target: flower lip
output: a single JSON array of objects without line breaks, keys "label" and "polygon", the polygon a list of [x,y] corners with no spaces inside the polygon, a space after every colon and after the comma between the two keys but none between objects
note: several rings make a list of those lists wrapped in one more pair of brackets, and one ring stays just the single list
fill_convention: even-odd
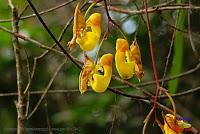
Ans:
[{"label": "flower lip", "polygon": [[113,56],[112,54],[106,54],[103,56],[102,57],[100,60],[100,64],[102,65],[105,65],[112,66],[112,62]]},{"label": "flower lip", "polygon": [[99,13],[94,13],[88,18],[87,23],[89,23],[96,26],[100,26],[101,22],[101,14]]},{"label": "flower lip", "polygon": [[116,45],[116,49],[117,51],[120,50],[118,51],[124,52],[128,50],[129,48],[129,46],[127,40],[120,38],[118,40],[117,38]]}]

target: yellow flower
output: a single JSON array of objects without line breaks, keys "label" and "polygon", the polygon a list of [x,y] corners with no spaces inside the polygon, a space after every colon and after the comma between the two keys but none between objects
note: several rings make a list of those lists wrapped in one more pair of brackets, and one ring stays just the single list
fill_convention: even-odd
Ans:
[{"label": "yellow flower", "polygon": [[164,118],[164,130],[165,134],[183,134],[184,129],[192,127],[191,126],[191,125],[187,123],[182,120],[179,120],[175,119],[175,116],[171,114],[166,114]]},{"label": "yellow flower", "polygon": [[82,94],[87,91],[88,87],[88,85],[91,86],[94,91],[100,93],[105,91],[109,85],[111,79],[112,71],[112,54],[106,54],[101,57],[99,64],[95,65],[91,59],[86,55],[85,56],[86,61],[80,74],[79,79],[79,89],[81,93]]},{"label": "yellow flower", "polygon": [[101,35],[101,14],[99,13],[94,13],[89,17],[87,21],[86,22],[83,16],[83,15],[80,10],[80,4],[78,3],[75,10],[74,18],[73,33],[73,37],[71,41],[70,41],[68,45],[70,49],[72,49],[75,43],[79,44],[80,48],[84,51],[90,51],[95,48],[95,47],[98,43]]},{"label": "yellow flower", "polygon": [[105,91],[109,85],[111,79],[112,73],[112,58],[113,58],[112,54],[106,54],[101,57],[99,65],[96,65],[96,70],[89,82],[89,83],[94,91],[100,93]]},{"label": "yellow flower", "polygon": [[115,59],[116,67],[118,72],[121,77],[121,78],[125,79],[129,79],[133,77],[133,74],[136,74],[139,80],[141,79],[143,75],[142,66],[141,57],[139,47],[136,41],[133,42],[129,50],[129,45],[127,41],[127,40],[119,38],[116,42],[116,52]]}]

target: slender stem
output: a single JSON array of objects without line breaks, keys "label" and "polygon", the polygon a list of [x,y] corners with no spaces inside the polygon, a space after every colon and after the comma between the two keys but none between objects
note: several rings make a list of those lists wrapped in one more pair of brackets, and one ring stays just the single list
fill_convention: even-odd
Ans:
[{"label": "slender stem", "polygon": [[[149,42],[150,48],[151,58],[153,67],[154,75],[156,83],[156,95],[154,101],[154,110],[156,109],[157,99],[159,94],[160,88],[158,76],[156,66],[154,53],[153,49],[153,45],[151,35],[151,31],[150,27],[149,16],[147,10],[147,0],[144,0],[144,3],[146,14],[147,27],[148,31]],[[156,115],[156,112],[155,113]]]},{"label": "slender stem", "polygon": [[[24,134],[25,122],[25,102],[23,92],[23,86],[22,69],[20,49],[18,38],[17,36],[13,35],[13,40],[12,38],[15,55],[16,65],[17,85],[18,91],[18,102],[16,104],[18,117],[17,120],[17,134]],[[19,29],[18,25],[19,21],[18,18],[18,12],[16,8],[14,6],[11,0],[8,0],[8,3],[12,11],[12,18],[13,16],[12,25],[13,33],[18,33]]]},{"label": "slender stem", "polygon": [[34,12],[39,20],[42,24],[45,29],[54,41],[59,47],[63,53],[64,53],[66,57],[70,59],[70,61],[72,61],[80,70],[81,68],[81,66],[77,63],[76,62],[68,52],[66,52],[66,51],[55,37],[48,27],[43,20],[34,6],[31,1],[32,0],[27,0],[27,1]]},{"label": "slender stem", "polygon": [[153,45],[151,36],[151,32],[150,25],[149,16],[147,10],[147,0],[144,0],[144,4],[146,12],[146,18],[147,24],[148,34],[149,40],[150,50],[152,63],[154,74],[154,75],[156,82],[157,89],[159,89],[160,85],[159,84],[157,70],[156,66],[154,53],[153,49]]},{"label": "slender stem", "polygon": [[[46,10],[42,11],[39,12],[40,15],[46,14],[54,11],[63,7],[76,1],[77,0],[70,0],[66,2],[64,2],[62,3],[53,7]],[[25,10],[28,8],[29,4],[24,8],[24,9],[20,15],[18,16],[20,16],[19,19],[19,20],[23,20],[31,18],[36,17],[36,14],[32,14],[24,16],[21,15],[23,15]],[[0,24],[2,22],[10,22],[13,20],[11,19],[3,19],[5,20],[0,20]]]},{"label": "slender stem", "polygon": [[60,70],[66,62],[66,58],[58,67],[50,80],[44,92],[40,98],[36,105],[27,117],[27,119],[31,119],[30,118],[37,110],[42,101],[45,97],[46,96],[48,91],[52,84],[55,78]]},{"label": "slender stem", "polygon": [[[166,61],[163,75],[162,79],[164,79],[166,77],[168,66],[170,60],[170,56],[171,56],[174,43],[174,39],[176,34],[176,29],[174,29],[174,31],[172,37],[170,46],[167,57]],[[179,12],[176,13],[176,18],[175,27],[177,27],[179,15]],[[164,85],[164,81],[162,81],[161,86],[162,88]]]},{"label": "slender stem", "polygon": [[154,112],[155,118],[157,117],[156,113],[157,99],[159,94],[160,88],[160,87],[157,71],[156,66],[154,53],[153,49],[153,45],[151,36],[151,32],[150,25],[149,16],[147,8],[148,8],[147,5],[147,0],[144,0],[144,4],[146,15],[146,21],[148,32],[149,42],[151,57],[153,68],[154,75],[156,83],[156,95],[153,102],[153,108],[152,108]]},{"label": "slender stem", "polygon": [[108,32],[107,30],[104,34],[103,38],[100,43],[99,47],[97,51],[97,54],[96,55],[94,64],[98,64],[97,63],[99,57],[100,51],[104,41],[105,41],[108,33]]},{"label": "slender stem", "polygon": [[152,108],[146,117],[144,121],[144,126],[143,127],[142,134],[145,134],[147,126],[148,123],[154,110],[152,109],[154,108]]},{"label": "slender stem", "polygon": [[107,23],[108,27],[107,26],[108,31],[107,29],[108,33],[110,28],[109,22],[111,22],[117,29],[124,38],[124,39],[128,40],[127,39],[125,35],[118,24],[111,18],[109,12],[108,13],[108,8],[106,0],[103,0],[104,2],[106,13],[108,20],[108,25]]},{"label": "slender stem", "polygon": [[167,91],[167,90],[161,87],[160,86],[160,90],[163,92],[165,93],[163,94],[167,94],[166,95],[169,99],[172,105],[174,113],[175,119],[176,117],[176,108],[175,103],[172,97]]},{"label": "slender stem", "polygon": [[[200,10],[200,6],[192,5],[191,6],[187,5],[179,5],[175,4],[173,5],[168,5],[164,6],[162,5],[158,5],[153,7],[149,7],[147,11],[149,13],[153,13],[161,11],[175,10],[182,9],[182,10],[185,9]],[[146,14],[146,9],[134,10],[130,10],[130,9],[128,10],[120,8],[114,6],[110,6],[110,8],[109,9],[116,12],[124,13],[130,15],[131,15],[134,16],[132,15]]]},{"label": "slender stem", "polygon": [[91,10],[97,3],[97,1],[96,1],[92,3],[88,8],[85,13],[84,18],[86,19],[87,16]]},{"label": "slender stem", "polygon": [[[200,62],[200,56],[194,44],[192,37],[191,30],[191,25],[190,27],[191,23],[190,25],[190,19],[191,9],[189,9],[188,12],[188,31],[190,43],[194,54],[198,59]],[[191,7],[191,1],[189,0],[189,7]]]}]

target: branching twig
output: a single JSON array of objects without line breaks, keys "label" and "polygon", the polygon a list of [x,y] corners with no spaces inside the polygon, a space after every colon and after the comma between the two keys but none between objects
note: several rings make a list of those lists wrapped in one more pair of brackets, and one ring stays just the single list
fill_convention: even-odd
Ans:
[{"label": "branching twig", "polygon": [[27,117],[28,120],[34,113],[35,113],[42,101],[46,95],[54,80],[60,70],[65,63],[66,61],[65,59],[64,62],[59,65],[59,66],[54,73],[46,88],[44,92],[39,100],[34,108]]},{"label": "branching twig", "polygon": [[[184,91],[178,93],[172,94],[171,93],[171,97],[175,98],[184,96],[194,94],[198,92],[200,92],[200,86],[190,89],[188,89]],[[73,93],[77,93],[80,91],[77,89],[73,89],[75,90],[49,90],[47,94],[58,94]],[[110,91],[115,93],[118,94],[123,94],[125,96],[130,97],[134,97],[130,94],[128,94],[123,92],[119,90],[114,87],[110,87],[111,90]],[[12,92],[14,93],[0,93],[0,97],[9,97],[16,96],[19,94],[16,92]],[[43,91],[31,91],[30,94],[33,95],[37,95],[42,94],[45,92]],[[157,97],[160,99],[165,99],[169,98],[165,95],[162,95]],[[142,99],[147,99],[150,97],[141,97],[143,98],[139,98]]]},{"label": "branching twig", "polygon": [[144,4],[146,15],[146,20],[148,32],[149,42],[150,50],[151,58],[153,69],[155,79],[156,83],[156,95],[155,97],[153,109],[155,110],[156,108],[157,97],[159,94],[160,88],[159,90],[160,86],[158,77],[157,70],[155,60],[154,52],[153,49],[153,45],[151,36],[151,32],[149,18],[147,7],[147,0],[144,0]]},{"label": "branching twig", "polygon": [[[16,104],[17,112],[17,134],[24,134],[25,122],[25,102],[23,92],[23,85],[22,70],[21,57],[20,52],[20,48],[18,38],[17,36],[13,35],[13,45],[15,54],[16,66],[17,83],[18,93],[18,100]],[[12,3],[12,1],[10,0],[8,0],[8,3],[12,11],[12,25],[13,33],[18,33],[19,28],[18,25],[19,22],[18,17],[18,12],[17,10]]]},{"label": "branching twig", "polygon": [[[161,5],[160,7],[159,5],[155,7],[149,7],[147,10],[148,13],[152,13],[161,11],[170,10],[186,9],[200,10],[200,6],[190,5],[192,6],[186,5],[174,5],[176,4],[168,6],[167,5],[165,6]],[[130,15],[135,15],[144,14],[146,13],[145,9],[135,10],[130,10],[130,9],[128,10],[112,6],[111,5],[109,9],[116,12],[124,13]]]},{"label": "branching twig", "polygon": [[[176,34],[176,30],[175,28],[173,33],[171,42],[167,57],[166,61],[163,75],[162,79],[164,79],[166,76],[167,71],[170,57],[172,52],[174,41],[174,39]],[[175,27],[177,27],[178,20],[179,16],[179,12],[177,12],[176,17]],[[163,87],[164,83],[164,81],[162,81],[161,87]]]},{"label": "branching twig", "polygon": [[[200,56],[197,50],[196,49],[195,45],[194,45],[191,32],[190,21],[190,16],[191,10],[188,10],[188,31],[190,43],[195,56],[198,58],[198,59],[200,63]],[[189,7],[191,7],[191,4],[190,0],[189,1]]]},{"label": "branching twig", "polygon": [[57,42],[57,40],[53,34],[43,20],[40,16],[38,12],[30,0],[27,0],[27,1],[32,9],[35,13],[37,17],[45,29],[54,41],[59,47],[64,54],[65,54],[66,58],[69,58],[71,62],[72,61],[78,68],[82,68],[81,67],[72,57],[62,46],[59,42],[58,40]]},{"label": "branching twig", "polygon": [[[65,2],[53,7],[43,11],[39,12],[40,15],[42,15],[56,10],[67,5],[72,3],[76,1],[77,0],[70,0],[66,2]],[[29,5],[28,4],[19,16],[19,20],[30,19],[28,18],[36,17],[36,14],[26,15],[28,16],[22,16],[24,12]],[[13,20],[11,19],[6,19],[4,20],[0,20],[0,24],[2,22],[9,22]]]}]

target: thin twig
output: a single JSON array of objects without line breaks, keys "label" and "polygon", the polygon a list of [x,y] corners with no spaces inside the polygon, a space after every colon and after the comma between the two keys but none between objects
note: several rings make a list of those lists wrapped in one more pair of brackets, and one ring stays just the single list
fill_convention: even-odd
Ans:
[{"label": "thin twig", "polygon": [[[65,35],[65,33],[68,27],[69,27],[73,20],[73,18],[74,20],[73,15],[66,23],[63,29],[58,38],[58,40],[60,43]],[[37,60],[39,60],[45,57],[50,51],[48,50],[47,49],[44,53],[37,57]],[[85,7],[87,4],[87,2],[86,2],[82,5],[81,9]],[[55,43],[50,47],[52,48],[56,47],[56,43]]]},{"label": "thin twig", "polygon": [[[25,122],[25,102],[23,92],[23,86],[22,69],[21,59],[20,48],[18,38],[17,36],[13,35],[13,40],[12,38],[15,55],[16,65],[17,85],[18,93],[18,100],[16,104],[17,112],[17,117],[18,115],[17,122],[17,134],[24,134]],[[8,0],[8,3],[12,11],[12,25],[13,33],[18,33],[19,29],[18,24],[19,23],[18,16],[18,12],[16,8],[14,6],[11,0]]]},{"label": "thin twig", "polygon": [[[149,42],[150,50],[151,58],[153,69],[155,79],[156,83],[156,96],[155,96],[153,109],[155,110],[156,108],[157,97],[159,94],[160,89],[159,88],[160,86],[158,77],[157,70],[156,66],[154,53],[153,49],[153,45],[151,35],[150,23],[149,19],[149,15],[147,9],[148,8],[147,4],[147,0],[144,0],[144,4],[146,15],[146,23],[148,31]],[[155,113],[157,112],[155,111],[154,111]]]},{"label": "thin twig", "polygon": [[136,100],[146,100],[150,97],[142,96],[138,96],[130,94],[125,93],[119,90],[109,87],[108,86],[108,90],[116,94],[124,96],[129,97]]},{"label": "thin twig", "polygon": [[[192,6],[186,5],[175,5],[177,4],[172,5],[168,5],[164,6],[162,4],[160,5],[155,6],[157,7],[153,6],[155,7],[149,7],[148,9],[148,13],[152,13],[157,12],[168,10],[172,10],[185,9],[200,10],[200,6],[190,5]],[[134,15],[145,14],[145,9],[135,10],[128,10],[124,9],[114,6],[110,6],[109,9],[110,10],[117,12],[123,13],[131,15]],[[76,0],[70,0],[72,1],[65,2],[57,6],[51,8],[44,11],[42,11],[38,14],[42,15],[48,13],[65,6],[75,1]],[[30,14],[32,15],[23,16],[19,19],[21,20],[28,19],[33,17],[37,17],[36,16],[35,14]],[[11,22],[12,19],[2,19],[4,20],[0,20],[0,23],[5,22]]]},{"label": "thin twig", "polygon": [[[55,94],[59,94],[72,93],[78,93],[79,92],[78,88],[77,90],[75,89],[73,90],[50,90],[46,93],[49,94],[53,94],[51,95]],[[12,93],[0,93],[0,97],[7,97],[16,96],[19,94],[16,92]],[[30,94],[33,95],[39,95],[44,93],[44,90],[39,90],[41,91],[30,91]]]},{"label": "thin twig", "polygon": [[[198,70],[200,69],[200,61],[195,67],[187,71],[180,73],[180,74],[169,77],[163,78],[165,79],[160,79],[159,82],[165,81],[169,81],[175,79],[183,77],[193,73]],[[157,82],[155,81],[148,81],[150,82],[138,83],[140,84],[135,84],[136,86],[141,87],[155,84]]]},{"label": "thin twig", "polygon": [[142,134],[145,134],[147,126],[152,114],[154,111],[154,109],[152,108],[146,117],[144,121],[144,126],[143,127]]},{"label": "thin twig", "polygon": [[[159,6],[159,5],[155,7],[149,7],[147,10],[148,13],[161,12],[159,11],[172,10],[185,9],[200,10],[200,6],[190,5],[192,6],[186,5],[177,5],[173,4],[175,5],[162,6],[164,5]],[[135,10],[130,10],[130,9],[128,10],[112,6],[111,5],[109,9],[116,12],[124,13],[130,15],[135,15],[144,14],[146,13],[145,9]]]},{"label": "thin twig", "polygon": [[[200,92],[200,86],[190,89],[188,89],[178,93],[172,94],[171,93],[171,97],[175,98],[184,96],[194,94],[198,92]],[[73,93],[79,93],[79,90],[77,89],[73,89],[75,90],[50,90],[46,93],[49,94],[53,94],[51,95],[58,94]],[[110,87],[110,91],[115,93],[118,94],[122,94],[123,96],[132,97],[136,97],[129,94],[123,92],[113,87]],[[0,97],[9,97],[16,96],[19,94],[16,92],[12,92],[14,93],[0,93]],[[31,91],[30,94],[33,95],[37,95],[42,94],[45,92],[42,90],[40,91]],[[162,95],[157,97],[160,99],[165,99],[169,98],[165,95]],[[141,97],[143,98],[138,98],[141,99],[147,99],[150,97]]]},{"label": "thin twig", "polygon": [[19,15],[19,21],[20,19],[24,14],[27,9],[28,9],[29,6],[26,2],[26,5],[22,11]]},{"label": "thin twig", "polygon": [[[190,15],[192,11],[190,10],[192,9],[188,10],[188,31],[190,43],[192,49],[194,54],[198,59],[200,62],[200,56],[198,52],[199,51],[197,51],[192,38],[191,29],[191,27],[190,24],[191,26],[190,21]],[[191,1],[189,0],[189,6],[191,6]]]},{"label": "thin twig", "polygon": [[62,46],[59,42],[55,37],[48,27],[39,14],[35,7],[32,3],[31,0],[27,0],[27,1],[34,12],[41,23],[45,29],[48,33],[49,35],[59,47],[64,54],[65,54],[66,58],[69,58],[71,62],[72,62],[77,66],[75,67],[81,68],[81,67],[72,57]]},{"label": "thin twig", "polygon": [[[64,2],[58,5],[43,11],[39,12],[40,15],[43,15],[50,12],[54,11],[63,7],[72,3],[76,1],[77,0],[70,0],[66,2]],[[31,18],[36,17],[36,14],[26,15],[28,16],[21,16],[23,15],[23,11],[20,16],[19,20],[22,20]],[[12,19],[6,19],[4,20],[0,20],[0,24],[2,22],[11,22]],[[26,6],[27,7],[30,5]],[[26,11],[26,8],[25,9]]]},{"label": "thin twig", "polygon": [[42,101],[47,94],[47,93],[53,82],[58,73],[63,66],[66,62],[66,58],[64,61],[64,62],[61,63],[58,67],[54,73],[47,86],[44,92],[39,100],[36,105],[27,117],[28,120],[37,110]]},{"label": "thin twig", "polygon": [[[28,82],[32,81],[31,80],[31,74],[29,61],[28,57],[29,59],[28,54],[26,48],[24,48],[25,54],[26,54],[26,58],[27,66],[26,64],[27,70],[28,75],[27,73],[28,76]],[[29,110],[30,98],[30,91],[28,88],[27,92],[28,91],[26,99],[27,99],[26,104],[26,109],[25,116],[27,116]],[[26,90],[25,88],[24,93]]]},{"label": "thin twig", "polygon": [[48,105],[47,96],[46,96],[44,105],[45,109],[46,116],[47,124],[49,130],[49,134],[53,134],[50,121],[49,118]]},{"label": "thin twig", "polygon": [[26,41],[28,41],[34,44],[43,49],[51,51],[59,54],[63,55],[65,54],[57,50],[47,46],[48,45],[45,45],[35,40],[25,36],[18,33],[13,32],[6,28],[2,26],[0,26],[0,30],[2,30],[8,33],[13,34],[13,35]]},{"label": "thin twig", "polygon": [[110,6],[108,7],[106,0],[103,0],[104,2],[105,7],[104,5],[106,13],[108,19],[108,23],[107,26],[108,24],[107,30],[109,33],[110,27],[109,22],[111,22],[117,29],[124,38],[124,39],[128,40],[127,39],[124,33],[120,27],[110,16],[108,8],[110,8]]},{"label": "thin twig", "polygon": [[[170,58],[170,55],[171,57],[173,47],[175,35],[176,35],[176,29],[174,29],[174,30],[171,41],[170,46],[167,57],[166,61],[163,75],[162,79],[164,79],[166,76],[167,71]],[[175,27],[177,27],[179,15],[180,12],[177,12],[176,14],[176,18]],[[162,88],[164,84],[164,81],[162,81],[161,86]]]}]

